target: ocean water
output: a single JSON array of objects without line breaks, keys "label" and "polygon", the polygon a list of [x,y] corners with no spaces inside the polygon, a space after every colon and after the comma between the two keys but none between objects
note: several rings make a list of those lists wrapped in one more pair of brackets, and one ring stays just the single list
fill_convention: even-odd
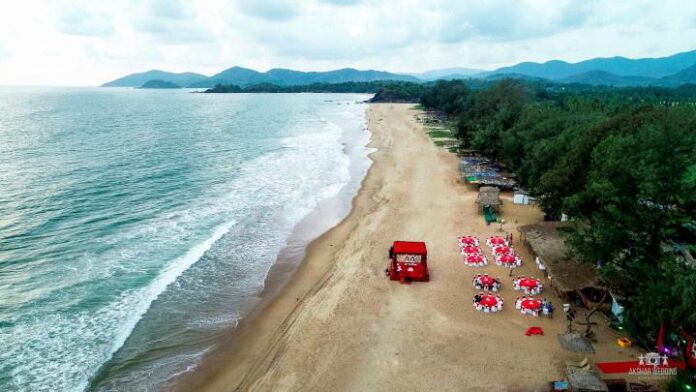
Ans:
[{"label": "ocean water", "polygon": [[193,94],[189,91],[88,88],[0,88],[0,391],[165,390],[176,376],[191,370],[259,299],[267,275],[297,225],[328,200],[349,200],[366,168],[365,96],[326,94]]}]

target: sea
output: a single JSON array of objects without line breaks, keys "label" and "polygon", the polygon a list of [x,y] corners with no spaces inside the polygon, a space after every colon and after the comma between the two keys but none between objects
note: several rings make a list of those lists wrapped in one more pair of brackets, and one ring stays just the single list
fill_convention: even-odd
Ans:
[{"label": "sea", "polygon": [[166,90],[115,88],[1,87],[0,92],[0,391],[153,391],[169,389],[179,376],[195,371],[202,358],[228,336],[240,320],[263,301],[270,275],[279,259],[292,269],[300,262],[306,243],[345,217],[369,165],[365,95],[339,94],[200,94],[188,89]]}]

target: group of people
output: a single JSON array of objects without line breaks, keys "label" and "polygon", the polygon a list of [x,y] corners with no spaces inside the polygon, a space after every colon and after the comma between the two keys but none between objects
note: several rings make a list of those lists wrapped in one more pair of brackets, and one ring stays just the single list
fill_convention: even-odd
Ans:
[{"label": "group of people", "polygon": [[497,278],[493,278],[488,275],[479,275],[474,276],[474,277],[472,282],[475,288],[481,290],[497,292],[501,285],[501,281]]},{"label": "group of people", "polygon": [[485,313],[494,313],[502,310],[503,305],[504,301],[500,295],[493,296],[492,294],[487,294],[482,292],[475,295],[473,300],[473,304],[474,308],[478,311],[482,311]]}]

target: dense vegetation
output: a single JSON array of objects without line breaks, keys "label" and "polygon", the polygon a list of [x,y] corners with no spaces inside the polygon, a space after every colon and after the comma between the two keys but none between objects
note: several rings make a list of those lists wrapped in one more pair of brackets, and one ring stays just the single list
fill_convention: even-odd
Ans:
[{"label": "dense vegetation", "polygon": [[638,330],[656,332],[661,321],[674,323],[692,329],[696,327],[696,269],[682,250],[696,251],[696,90],[693,85],[676,89],[656,88],[611,89],[582,86],[535,85],[515,80],[504,80],[488,87],[472,89],[461,81],[438,82],[424,92],[420,102],[424,107],[444,112],[456,121],[458,137],[465,146],[495,157],[516,173],[521,184],[539,197],[541,207],[551,219],[558,219],[563,212],[577,224],[569,238],[572,251],[583,260],[601,265],[600,276],[613,292],[624,296],[628,320]]},{"label": "dense vegetation", "polygon": [[155,79],[156,80],[150,80],[143,84],[140,88],[147,89],[178,89],[182,87],[178,85],[177,84],[172,82]]},{"label": "dense vegetation", "polygon": [[371,81],[369,82],[320,83],[316,83],[303,85],[283,86],[268,83],[256,84],[243,88],[236,85],[225,85],[219,84],[212,88],[205,91],[207,93],[365,93],[376,94],[370,101],[377,102],[417,102],[425,88],[420,84],[411,82],[391,81]]}]

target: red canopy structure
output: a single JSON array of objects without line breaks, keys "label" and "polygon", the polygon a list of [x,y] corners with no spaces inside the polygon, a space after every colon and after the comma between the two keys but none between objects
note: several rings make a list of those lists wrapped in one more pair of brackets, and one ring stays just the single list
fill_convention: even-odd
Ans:
[{"label": "red canopy structure", "polygon": [[465,254],[469,255],[470,254],[480,254],[481,252],[480,248],[476,246],[468,245],[463,247],[462,248],[462,253]]},{"label": "red canopy structure", "polygon": [[409,281],[429,281],[429,272],[427,262],[427,250],[424,242],[395,241],[392,246],[389,253],[390,259],[389,267],[385,270],[391,280],[398,280],[403,283]]}]

